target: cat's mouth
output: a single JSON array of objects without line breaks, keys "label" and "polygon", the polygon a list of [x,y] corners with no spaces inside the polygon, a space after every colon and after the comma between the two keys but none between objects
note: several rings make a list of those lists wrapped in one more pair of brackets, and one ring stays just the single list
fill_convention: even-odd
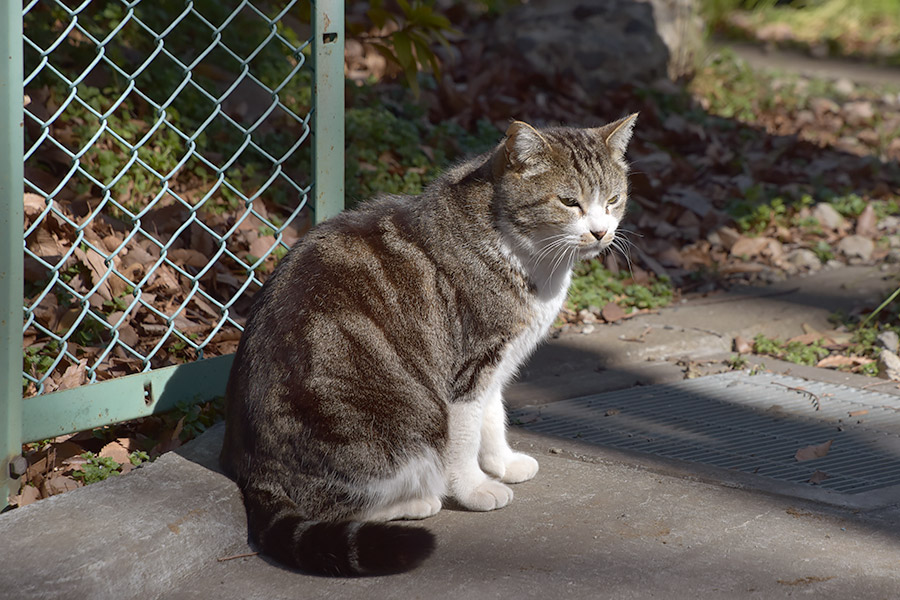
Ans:
[{"label": "cat's mouth", "polygon": [[577,250],[577,256],[579,260],[584,260],[596,257],[600,255],[609,248],[613,239],[607,240],[604,237],[603,239],[580,245]]}]

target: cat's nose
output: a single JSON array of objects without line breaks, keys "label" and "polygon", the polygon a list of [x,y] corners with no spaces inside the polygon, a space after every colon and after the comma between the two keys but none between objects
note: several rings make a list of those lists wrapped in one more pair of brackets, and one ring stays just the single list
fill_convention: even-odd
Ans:
[{"label": "cat's nose", "polygon": [[606,235],[607,231],[607,229],[601,229],[597,230],[592,230],[591,233],[595,239],[600,240]]}]

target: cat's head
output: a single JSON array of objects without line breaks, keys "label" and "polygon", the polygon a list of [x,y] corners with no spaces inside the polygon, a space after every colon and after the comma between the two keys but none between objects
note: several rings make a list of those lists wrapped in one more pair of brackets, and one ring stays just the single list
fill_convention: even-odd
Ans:
[{"label": "cat's head", "polygon": [[638,114],[596,128],[557,128],[537,129],[519,120],[511,124],[494,157],[495,213],[501,229],[517,250],[533,257],[537,261],[567,262],[597,256],[613,242],[619,223],[624,215],[628,192],[627,165],[624,156]]}]

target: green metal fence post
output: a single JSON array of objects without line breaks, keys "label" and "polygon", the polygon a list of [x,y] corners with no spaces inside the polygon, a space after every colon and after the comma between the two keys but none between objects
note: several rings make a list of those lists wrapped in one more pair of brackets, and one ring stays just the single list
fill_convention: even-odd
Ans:
[{"label": "green metal fence post", "polygon": [[0,510],[8,504],[8,494],[17,492],[17,484],[10,474],[10,461],[21,454],[22,434],[22,358],[24,281],[23,274],[23,172],[24,120],[22,3],[18,2],[5,2],[0,10],[0,119],[0,221]]},{"label": "green metal fence post", "polygon": [[313,30],[314,103],[313,114],[313,183],[315,222],[319,223],[342,211],[344,207],[344,2],[340,0],[314,1]]}]

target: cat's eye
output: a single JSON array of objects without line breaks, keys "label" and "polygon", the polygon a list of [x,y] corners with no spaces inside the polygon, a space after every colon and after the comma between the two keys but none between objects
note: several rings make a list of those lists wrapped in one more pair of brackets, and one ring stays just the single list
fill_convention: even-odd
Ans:
[{"label": "cat's eye", "polygon": [[562,204],[568,207],[575,207],[579,206],[577,198],[560,196],[559,199]]},{"label": "cat's eye", "polygon": [[610,197],[607,201],[607,206],[611,206],[619,202],[620,198],[620,196],[619,195],[615,195]]}]

